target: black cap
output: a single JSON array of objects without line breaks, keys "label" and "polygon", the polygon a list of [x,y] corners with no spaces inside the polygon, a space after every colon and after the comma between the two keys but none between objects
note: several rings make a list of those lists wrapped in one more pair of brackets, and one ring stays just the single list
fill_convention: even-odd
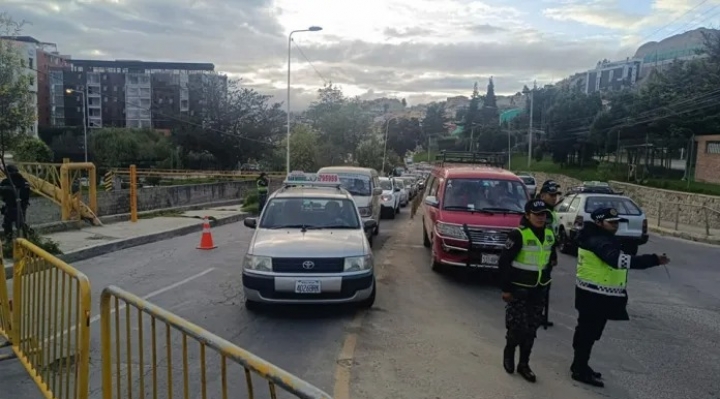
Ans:
[{"label": "black cap", "polygon": [[562,194],[559,190],[561,186],[554,181],[553,180],[549,180],[545,182],[544,182],[542,186],[541,185],[540,193],[558,194]]},{"label": "black cap", "polygon": [[13,164],[6,164],[7,172],[11,174],[14,173],[19,173],[19,171],[17,167]]},{"label": "black cap", "polygon": [[609,222],[614,221],[628,221],[627,219],[620,217],[616,209],[614,208],[599,208],[592,212],[591,215],[592,220],[596,222],[609,221]]},{"label": "black cap", "polygon": [[528,201],[525,205],[525,213],[551,213],[550,209],[547,204],[543,201],[538,199]]}]

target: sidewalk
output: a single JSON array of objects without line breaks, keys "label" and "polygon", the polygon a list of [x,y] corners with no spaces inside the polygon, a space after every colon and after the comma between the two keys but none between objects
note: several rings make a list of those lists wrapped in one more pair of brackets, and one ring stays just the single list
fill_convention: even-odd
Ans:
[{"label": "sidewalk", "polygon": [[658,227],[658,220],[654,218],[647,217],[648,229],[652,232],[662,235],[675,237],[693,241],[717,245],[720,245],[720,229],[710,229],[710,235],[707,235],[704,227],[681,224],[678,224],[677,231],[675,228],[675,223],[672,221],[662,221]]},{"label": "sidewalk", "polygon": [[[78,230],[71,230],[42,235],[56,242],[64,253],[59,258],[70,264],[81,260],[132,247],[168,239],[201,231],[204,216],[209,217],[211,226],[218,226],[239,221],[249,215],[241,210],[241,205],[233,205],[180,212],[142,218],[135,222],[126,221],[98,226],[91,226]],[[5,274],[8,279],[12,277],[12,261],[5,259]]]}]

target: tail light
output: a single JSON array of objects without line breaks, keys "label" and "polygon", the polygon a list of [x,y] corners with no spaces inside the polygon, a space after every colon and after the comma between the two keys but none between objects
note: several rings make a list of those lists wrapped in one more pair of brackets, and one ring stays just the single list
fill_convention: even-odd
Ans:
[{"label": "tail light", "polygon": [[642,225],[642,232],[643,234],[647,234],[648,227],[647,223],[647,219],[644,219]]}]

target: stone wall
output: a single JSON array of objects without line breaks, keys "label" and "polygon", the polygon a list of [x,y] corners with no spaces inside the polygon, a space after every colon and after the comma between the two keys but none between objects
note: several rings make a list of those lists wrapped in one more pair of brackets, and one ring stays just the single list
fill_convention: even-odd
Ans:
[{"label": "stone wall", "polygon": [[[243,182],[226,182],[195,185],[163,186],[142,188],[138,189],[138,212],[151,210],[203,204],[208,203],[235,200],[241,201],[248,193],[255,191],[255,182],[241,181]],[[61,220],[60,207],[51,201],[43,197],[33,197],[28,211],[27,220],[30,225],[58,222]],[[130,213],[129,190],[120,190],[111,192],[99,191],[98,198],[99,216],[103,216]],[[272,181],[270,187],[271,191],[280,187],[278,182]]]},{"label": "stone wall", "polygon": [[[711,228],[720,228],[720,213],[703,210],[702,205],[720,212],[720,197],[661,189],[614,181],[609,182],[614,190],[623,192],[639,204],[648,217],[655,219],[661,218],[662,220],[675,222],[676,218],[679,223],[695,226],[704,227],[707,220]],[[557,181],[564,189],[581,184],[580,180],[561,175],[541,173],[534,173],[539,185],[546,180],[551,179]]]}]

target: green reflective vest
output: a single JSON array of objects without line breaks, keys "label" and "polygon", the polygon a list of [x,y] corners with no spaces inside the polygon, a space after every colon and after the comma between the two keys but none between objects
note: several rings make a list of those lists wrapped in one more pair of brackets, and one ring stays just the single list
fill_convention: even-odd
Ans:
[{"label": "green reflective vest", "polygon": [[612,296],[626,296],[627,274],[630,265],[631,255],[621,254],[619,261],[620,268],[614,268],[607,264],[591,251],[580,248],[578,250],[578,259],[576,277],[576,286],[582,289],[603,295]]},{"label": "green reflective vest", "polygon": [[522,235],[523,243],[522,248],[512,263],[512,284],[522,287],[528,287],[547,286],[551,281],[548,266],[555,238],[551,229],[545,227],[545,235],[543,243],[538,239],[530,228],[524,227],[518,229]]},{"label": "green reflective vest", "polygon": [[256,182],[257,188],[257,192],[260,193],[267,193],[268,191],[268,183],[266,180],[259,178]]}]

